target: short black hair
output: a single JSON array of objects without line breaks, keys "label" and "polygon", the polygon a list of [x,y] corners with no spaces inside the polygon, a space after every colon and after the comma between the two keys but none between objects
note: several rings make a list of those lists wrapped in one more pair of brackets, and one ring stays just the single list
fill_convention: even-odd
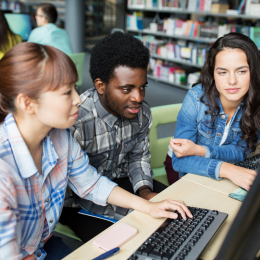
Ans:
[{"label": "short black hair", "polygon": [[108,84],[110,79],[114,76],[114,71],[117,67],[122,66],[133,68],[141,68],[147,70],[148,64],[149,64],[150,54],[148,48],[144,46],[143,42],[131,35],[120,32],[116,32],[109,35],[102,39],[102,41],[96,44],[92,50],[91,54],[90,63],[90,67],[89,71],[93,82],[99,77],[104,83]]},{"label": "short black hair", "polygon": [[54,5],[47,3],[42,3],[44,4],[40,4],[38,8],[42,8],[41,9],[46,18],[49,24],[50,23],[55,23],[58,17],[58,15],[56,7]]}]

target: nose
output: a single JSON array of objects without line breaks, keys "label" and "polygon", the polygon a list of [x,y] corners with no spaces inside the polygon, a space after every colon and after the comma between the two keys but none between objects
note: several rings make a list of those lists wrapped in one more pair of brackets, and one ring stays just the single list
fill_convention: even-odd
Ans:
[{"label": "nose", "polygon": [[72,92],[73,96],[73,105],[78,106],[76,105],[80,104],[81,100],[80,97],[74,87]]},{"label": "nose", "polygon": [[144,97],[144,96],[140,91],[139,89],[133,89],[131,93],[132,94],[130,98],[130,101],[140,103],[143,101]]},{"label": "nose", "polygon": [[230,73],[229,80],[229,84],[231,85],[235,85],[237,83],[237,79],[235,73]]}]

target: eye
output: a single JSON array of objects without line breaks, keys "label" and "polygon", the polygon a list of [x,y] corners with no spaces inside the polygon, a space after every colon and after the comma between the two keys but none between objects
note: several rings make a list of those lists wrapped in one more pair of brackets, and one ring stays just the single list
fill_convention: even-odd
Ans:
[{"label": "eye", "polygon": [[223,71],[224,72],[220,72],[217,74],[221,75],[225,75],[227,73]]},{"label": "eye", "polygon": [[123,92],[127,93],[125,92],[130,92],[130,89],[132,88],[123,88],[123,90],[122,88]]},{"label": "eye", "polygon": [[239,74],[244,74],[248,71],[244,70],[243,71],[239,71]]},{"label": "eye", "polygon": [[64,93],[66,95],[70,95],[72,91],[70,89],[68,92]]},{"label": "eye", "polygon": [[144,86],[143,87],[142,85],[141,90],[145,90],[145,88],[149,87],[146,85]]}]

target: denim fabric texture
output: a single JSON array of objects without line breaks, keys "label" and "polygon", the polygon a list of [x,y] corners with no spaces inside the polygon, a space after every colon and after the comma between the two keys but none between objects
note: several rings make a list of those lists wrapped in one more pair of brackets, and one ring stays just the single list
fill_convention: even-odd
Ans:
[{"label": "denim fabric texture", "polygon": [[220,112],[214,124],[212,122],[212,116],[204,113],[210,108],[208,106],[202,103],[200,99],[204,92],[201,84],[198,84],[188,91],[180,111],[177,118],[177,124],[174,138],[188,139],[197,144],[205,147],[207,151],[205,157],[195,156],[190,156],[181,158],[177,158],[173,152],[172,157],[172,161],[173,169],[179,173],[181,178],[187,173],[191,173],[209,177],[219,180],[220,179],[219,174],[220,168],[223,161],[233,163],[241,161],[245,159],[243,154],[246,147],[246,143],[244,140],[238,143],[242,135],[239,123],[243,112],[241,108],[242,102],[237,108],[230,122],[230,126],[227,138],[222,146],[220,145],[224,132],[228,117],[225,113],[219,98],[217,98],[217,102],[220,108]]}]

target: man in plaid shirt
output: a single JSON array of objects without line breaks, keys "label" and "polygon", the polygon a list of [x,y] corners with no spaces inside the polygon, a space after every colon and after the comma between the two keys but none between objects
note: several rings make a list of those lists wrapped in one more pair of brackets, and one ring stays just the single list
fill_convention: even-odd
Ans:
[{"label": "man in plaid shirt", "polygon": [[[98,172],[116,182],[119,186],[148,200],[167,187],[152,179],[153,173],[150,166],[149,134],[152,123],[151,111],[149,105],[144,101],[145,91],[147,84],[147,69],[150,57],[149,51],[141,41],[130,35],[117,32],[106,37],[92,49],[90,64],[90,74],[95,86],[82,94],[78,120],[72,128],[72,135],[89,157],[90,164],[96,168]],[[78,214],[79,209],[65,207],[60,218],[61,223],[69,225],[81,239],[86,242],[112,224],[106,221]],[[104,206],[97,205],[88,200],[82,200],[75,195],[77,204],[93,213],[103,215],[115,219],[119,219],[128,214],[131,210],[110,205]],[[92,223],[91,228],[86,226],[87,222]]]}]

